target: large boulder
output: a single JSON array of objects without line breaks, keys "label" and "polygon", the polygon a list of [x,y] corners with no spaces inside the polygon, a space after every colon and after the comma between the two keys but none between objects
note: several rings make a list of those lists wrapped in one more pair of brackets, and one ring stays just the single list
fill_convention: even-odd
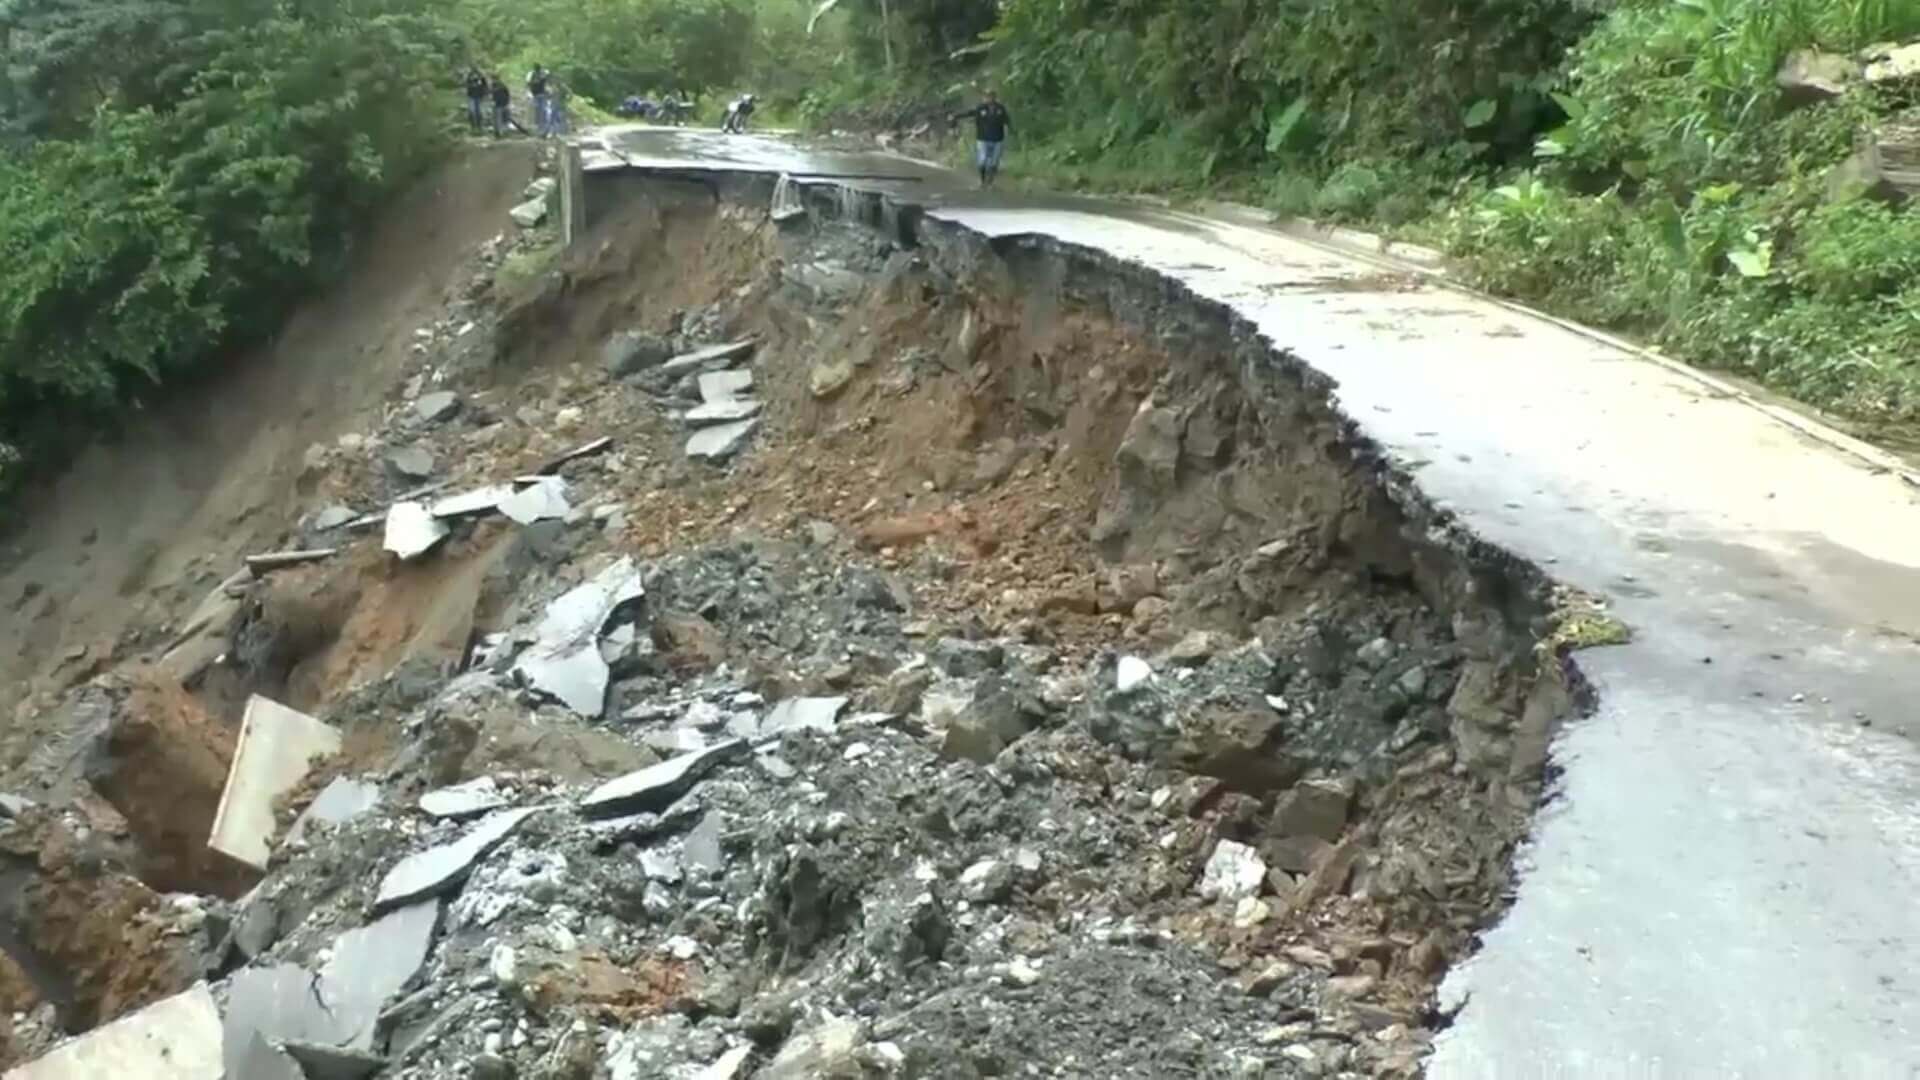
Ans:
[{"label": "large boulder", "polygon": [[1863,76],[1868,85],[1887,86],[1910,83],[1920,78],[1920,41],[1902,44],[1884,43],[1869,46],[1861,51],[1860,58],[1864,65]]},{"label": "large boulder", "polygon": [[1829,198],[1840,202],[1862,197],[1899,204],[1920,191],[1920,116],[1910,114],[1886,121],[1876,130],[1864,134],[1854,155],[1834,169],[1828,179]]},{"label": "large boulder", "polygon": [[672,343],[664,336],[640,331],[623,331],[613,335],[602,347],[603,365],[610,376],[621,377],[661,365],[675,353]]},{"label": "large boulder", "polygon": [[1776,84],[1780,88],[1784,102],[1792,107],[1813,105],[1839,97],[1861,78],[1861,65],[1850,57],[1809,49],[1792,51],[1785,59],[1776,75]]}]

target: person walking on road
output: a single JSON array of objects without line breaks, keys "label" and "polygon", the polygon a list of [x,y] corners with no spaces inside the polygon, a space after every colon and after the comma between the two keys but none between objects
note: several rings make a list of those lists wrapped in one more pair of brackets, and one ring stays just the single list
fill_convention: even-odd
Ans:
[{"label": "person walking on road", "polygon": [[492,128],[495,139],[502,137],[506,129],[516,126],[511,116],[511,92],[497,73],[490,80],[490,90],[492,109]]},{"label": "person walking on road", "polygon": [[471,134],[478,135],[483,131],[483,106],[488,90],[487,80],[477,67],[470,67],[465,77],[468,117]]},{"label": "person walking on road", "polygon": [[537,64],[527,78],[527,87],[532,100],[537,134],[542,138],[550,137],[552,124],[551,113],[551,75],[543,66]]},{"label": "person walking on road", "polygon": [[997,176],[1002,162],[1006,137],[1011,125],[1010,113],[999,100],[996,91],[990,88],[986,91],[983,103],[953,115],[952,121],[971,116],[974,121],[976,130],[976,163],[982,187],[990,187]]}]

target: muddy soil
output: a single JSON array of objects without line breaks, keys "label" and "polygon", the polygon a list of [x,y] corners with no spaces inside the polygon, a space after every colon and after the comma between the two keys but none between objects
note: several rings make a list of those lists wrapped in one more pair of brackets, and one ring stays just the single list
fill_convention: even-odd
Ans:
[{"label": "muddy soil", "polygon": [[[319,968],[398,858],[461,833],[416,809],[422,792],[479,779],[534,814],[447,893],[434,947],[378,1036],[394,1077],[1415,1075],[1438,1027],[1433,988],[1505,904],[1514,850],[1539,797],[1547,740],[1580,697],[1572,668],[1543,644],[1553,619],[1545,580],[1454,528],[1327,405],[1327,387],[1227,313],[1133,267],[1038,239],[992,242],[826,185],[798,192],[806,214],[772,221],[773,180],[710,177],[594,179],[588,233],[542,273],[502,273],[544,240],[469,241],[434,295],[391,329],[403,355],[364,381],[386,397],[308,456],[260,514],[306,526],[327,506],[377,511],[409,485],[388,464],[393,449],[423,449],[455,492],[528,473],[602,435],[613,447],[562,466],[573,513],[524,527],[495,516],[466,520],[428,557],[401,563],[370,533],[338,533],[340,557],[218,590],[228,565],[197,581],[200,625],[160,626],[145,608],[114,628],[152,668],[121,665],[29,714],[41,741],[7,780],[100,842],[99,861],[149,898],[190,891],[212,927],[175,933],[228,1000],[230,979],[273,962]],[[193,847],[231,751],[217,719],[262,692],[338,725],[347,748],[300,787],[286,818],[336,776],[378,781],[379,807],[282,847],[259,885]],[[623,557],[636,559],[646,594],[595,629],[612,677],[603,710],[580,713],[533,691],[514,672],[547,603]],[[724,463],[685,453],[701,375],[661,367],[672,352],[745,339],[758,424]],[[586,793],[608,779],[732,734],[754,738],[668,805],[606,823]],[[76,1031],[150,998],[59,989],[59,1025]],[[773,705],[803,696],[837,701],[829,720],[781,731]],[[426,420],[415,407],[424,389],[456,389],[459,410]]]}]

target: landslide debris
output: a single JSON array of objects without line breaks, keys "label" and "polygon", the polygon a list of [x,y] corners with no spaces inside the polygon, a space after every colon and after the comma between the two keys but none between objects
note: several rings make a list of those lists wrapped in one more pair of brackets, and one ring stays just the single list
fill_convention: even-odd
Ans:
[{"label": "landslide debris", "polygon": [[[771,222],[772,181],[624,179],[600,191],[587,234],[538,282],[498,279],[507,258],[547,243],[539,228],[485,246],[457,311],[430,326],[379,424],[313,454],[297,547],[338,552],[223,581],[159,664],[101,675],[42,717],[58,737],[5,778],[17,807],[0,836],[11,888],[0,918],[0,988],[16,1014],[10,1061],[206,979],[222,1012],[228,1069],[291,1076],[599,1078],[1416,1075],[1432,1041],[1436,979],[1500,910],[1555,724],[1572,709],[1571,669],[1537,641],[1550,625],[1544,582],[1453,529],[1354,437],[1310,377],[1228,315],[1135,270],[1039,240],[992,244],[823,185]],[[222,862],[203,846],[250,693],[272,696],[339,729],[342,747],[282,800],[265,873]],[[384,523],[395,504],[416,505],[442,534],[423,550],[391,551]]]}]

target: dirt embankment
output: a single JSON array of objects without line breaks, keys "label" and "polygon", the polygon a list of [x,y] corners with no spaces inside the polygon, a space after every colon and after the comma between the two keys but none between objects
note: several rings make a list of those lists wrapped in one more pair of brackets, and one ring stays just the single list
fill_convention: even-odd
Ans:
[{"label": "dirt embankment", "polygon": [[[1554,727],[1573,707],[1568,667],[1538,645],[1548,617],[1545,581],[1456,530],[1344,423],[1313,376],[1230,314],[1130,266],[1038,239],[992,243],[869,198],[810,188],[806,216],[778,225],[766,214],[773,182],[710,177],[609,181],[586,237],[544,273],[503,275],[497,251],[446,269],[432,296],[399,305],[349,396],[362,407],[307,414],[200,499],[252,507],[235,527],[276,538],[329,502],[375,510],[403,488],[382,455],[401,446],[427,451],[456,490],[529,472],[585,439],[612,435],[614,449],[565,467],[577,512],[533,527],[467,521],[428,559],[397,563],[366,533],[340,557],[213,597],[204,664],[115,673],[91,712],[33,711],[40,728],[97,755],[82,796],[103,802],[104,865],[130,867],[150,886],[230,896],[243,884],[197,848],[231,748],[220,723],[249,692],[267,691],[343,727],[348,749],[323,775],[370,772],[389,786],[387,817],[275,862],[262,889],[279,904],[280,958],[305,963],[327,930],[360,919],[368,881],[416,828],[396,824],[419,789],[497,773],[528,799],[553,797],[659,756],[665,716],[722,714],[799,694],[838,695],[900,724],[789,745],[811,793],[795,799],[760,773],[711,785],[703,802],[740,870],[676,899],[570,821],[549,823],[511,859],[532,880],[558,859],[542,910],[586,912],[562,935],[512,915],[487,933],[561,940],[640,972],[673,948],[675,978],[649,982],[622,1024],[672,998],[702,1036],[779,1049],[799,997],[877,1018],[917,1060],[958,1062],[945,1075],[1001,1075],[1019,1059],[1096,1062],[1113,1075],[1173,1075],[1177,1028],[1218,1030],[1237,1056],[1292,1075],[1413,1072],[1438,1025],[1432,988],[1502,907]],[[507,663],[548,599],[620,554],[645,563],[647,595],[599,716],[569,716],[514,685]],[[684,453],[699,382],[615,358],[611,344],[636,333],[672,349],[750,337],[758,426],[724,467]],[[559,1057],[574,1011],[543,993],[533,1009],[485,1000],[487,951],[451,932],[433,971],[461,1009],[534,1029],[525,1064]],[[925,883],[985,860],[1021,869],[924,925],[890,924]],[[184,600],[83,615],[140,654]],[[1109,1003],[996,953],[1052,954],[1056,971],[1125,988]],[[458,388],[458,414],[422,422],[411,407],[426,385]],[[479,1061],[481,1027],[460,1024],[435,1062]],[[897,980],[870,980],[874,949],[912,961]],[[474,199],[525,178],[490,161]],[[1100,1046],[1115,1016],[1156,1035]],[[837,809],[840,833],[794,815],[812,805]],[[492,227],[447,235],[469,260]],[[79,1025],[128,1003],[95,993]],[[416,327],[460,325],[414,350]],[[991,967],[997,990],[964,982]]]}]

